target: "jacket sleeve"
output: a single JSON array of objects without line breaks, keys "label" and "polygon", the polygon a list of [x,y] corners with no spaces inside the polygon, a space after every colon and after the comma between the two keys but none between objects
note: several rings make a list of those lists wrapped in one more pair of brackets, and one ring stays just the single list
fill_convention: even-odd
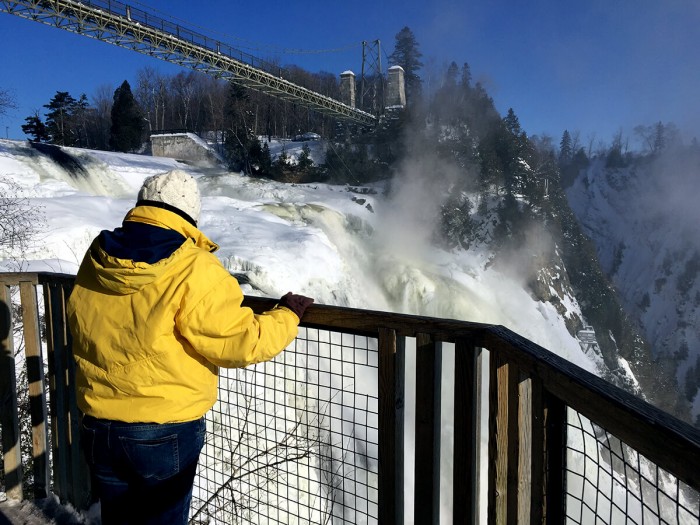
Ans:
[{"label": "jacket sleeve", "polygon": [[[254,314],[249,307],[242,307],[243,293],[236,279],[223,269],[223,279],[215,279],[215,284],[188,312],[175,321],[180,333],[190,344],[194,350],[215,365],[226,368],[244,367],[248,365],[270,360],[280,353],[293,341],[297,334],[299,319],[291,310],[283,307],[277,307],[261,314]],[[221,272],[215,272],[220,278]]]}]

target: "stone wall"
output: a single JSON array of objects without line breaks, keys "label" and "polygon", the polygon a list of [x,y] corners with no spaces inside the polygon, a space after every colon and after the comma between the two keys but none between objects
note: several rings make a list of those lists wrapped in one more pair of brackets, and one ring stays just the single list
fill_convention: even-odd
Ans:
[{"label": "stone wall", "polygon": [[151,148],[153,156],[172,158],[199,166],[217,166],[225,163],[223,159],[203,140],[195,134],[191,133],[174,133],[172,134],[160,134],[151,136]]}]

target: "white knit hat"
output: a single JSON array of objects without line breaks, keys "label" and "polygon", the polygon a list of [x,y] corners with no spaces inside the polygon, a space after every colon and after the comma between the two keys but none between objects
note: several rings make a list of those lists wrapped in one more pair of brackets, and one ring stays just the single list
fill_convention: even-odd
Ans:
[{"label": "white knit hat", "polygon": [[176,169],[171,171],[149,177],[145,180],[138,194],[138,201],[147,201],[163,203],[183,212],[196,223],[199,219],[201,207],[201,200],[199,190],[195,179],[187,173],[181,170]]}]

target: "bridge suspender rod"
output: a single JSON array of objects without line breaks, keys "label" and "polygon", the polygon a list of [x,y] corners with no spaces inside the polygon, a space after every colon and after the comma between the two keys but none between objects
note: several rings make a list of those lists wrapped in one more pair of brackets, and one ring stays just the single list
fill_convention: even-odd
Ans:
[{"label": "bridge suspender rod", "polygon": [[73,0],[0,0],[0,11],[53,26],[129,49],[242,85],[248,88],[278,97],[292,100],[311,109],[327,114],[339,119],[369,126],[374,125],[377,120],[375,116],[281,78],[280,72],[267,71],[262,68],[272,69],[271,65],[222,43],[186,29],[115,0],[93,0],[81,2]]}]

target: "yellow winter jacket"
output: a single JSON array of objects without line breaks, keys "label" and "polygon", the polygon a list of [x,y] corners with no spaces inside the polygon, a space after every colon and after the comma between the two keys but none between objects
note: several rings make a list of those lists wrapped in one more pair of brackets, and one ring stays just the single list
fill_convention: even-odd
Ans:
[{"label": "yellow winter jacket", "polygon": [[218,247],[197,228],[173,212],[149,206],[137,206],[128,213],[123,221],[133,221],[176,231],[184,236],[183,242],[167,257],[152,264],[114,257],[104,250],[96,237],[82,262],[67,307],[69,325],[73,338],[73,352],[77,366],[76,381],[78,406],[83,413],[99,418],[130,422],[170,423],[196,420],[213,406],[217,396],[218,367],[241,367],[272,359],[296,338],[299,319],[289,308],[277,307],[258,316],[242,305],[243,293],[236,279],[230,275],[213,253]]}]

